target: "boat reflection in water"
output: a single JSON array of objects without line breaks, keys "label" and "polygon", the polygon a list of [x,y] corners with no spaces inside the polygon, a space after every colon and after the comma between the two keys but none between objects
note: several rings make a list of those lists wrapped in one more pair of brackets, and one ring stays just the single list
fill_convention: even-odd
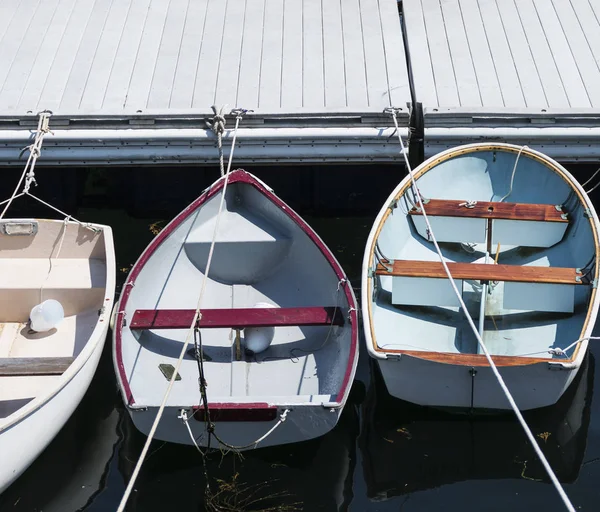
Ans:
[{"label": "boat reflection in water", "polygon": [[[363,470],[369,499],[379,501],[466,480],[521,478],[549,482],[544,469],[516,419],[511,414],[493,415],[458,415],[419,406],[393,398],[387,392],[380,373],[376,371],[367,396],[359,445],[363,456]],[[594,357],[590,353],[574,382],[560,400],[553,406],[523,413],[527,422],[560,481],[571,484],[577,477],[583,460],[590,417],[590,407],[593,390]]]},{"label": "boat reflection in water", "polygon": [[[206,467],[213,495],[219,494],[212,504],[219,504],[224,508],[210,508],[205,503],[205,481],[202,457],[193,447],[155,441],[152,445],[127,506],[127,512],[149,512],[171,510],[276,510],[345,511],[352,497],[352,480],[356,457],[356,441],[359,426],[357,409],[354,404],[348,403],[334,429],[322,437],[296,444],[245,451],[241,457],[231,452],[223,456],[217,451],[212,451],[208,457]],[[130,478],[146,438],[136,430],[132,422],[127,419],[124,423],[124,439],[119,455],[119,470],[127,483]]]}]

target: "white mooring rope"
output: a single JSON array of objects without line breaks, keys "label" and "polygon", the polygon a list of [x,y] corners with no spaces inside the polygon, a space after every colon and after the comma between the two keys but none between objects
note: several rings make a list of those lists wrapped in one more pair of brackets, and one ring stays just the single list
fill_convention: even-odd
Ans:
[{"label": "white mooring rope", "polygon": [[224,176],[224,182],[217,213],[216,221],[208,256],[206,270],[203,278],[202,285],[197,305],[194,316],[174,370],[166,391],[146,441],[120,503],[117,512],[123,512],[127,502],[140,471],[159,423],[164,411],[169,396],[191,339],[195,327],[198,321],[202,318],[201,309],[203,299],[214,252],[215,245],[228,182],[228,178],[231,168],[233,156],[239,124],[245,111],[236,110],[236,120],[227,170]]},{"label": "white mooring rope", "polygon": [[[34,171],[37,160],[41,155],[42,146],[45,135],[52,132],[49,128],[50,117],[52,115],[50,111],[43,111],[39,113],[38,127],[37,127],[33,143],[23,149],[30,152],[25,167],[12,195],[9,199],[0,202],[0,206],[6,205],[0,215],[0,221],[14,200],[23,196],[28,196],[63,216],[66,221],[71,220],[88,229],[96,233],[100,230],[88,223],[84,223],[71,216],[54,206],[39,198],[30,192],[31,184],[37,185]],[[24,179],[25,181],[22,192],[17,193]]]},{"label": "white mooring rope", "polygon": [[[440,260],[446,273],[450,283],[468,322],[477,340],[479,345],[484,353],[497,380],[511,406],[525,433],[528,438],[562,500],[566,508],[571,512],[576,512],[574,507],[541,449],[516,404],[510,392],[491,357],[486,347],[454,281],[451,273],[444,259],[430,223],[422,200],[417,188],[416,182],[401,135],[396,115],[396,109],[389,109],[388,111],[392,116],[405,162],[418,203],[431,240],[435,247]],[[523,147],[519,153],[523,151]]]}]

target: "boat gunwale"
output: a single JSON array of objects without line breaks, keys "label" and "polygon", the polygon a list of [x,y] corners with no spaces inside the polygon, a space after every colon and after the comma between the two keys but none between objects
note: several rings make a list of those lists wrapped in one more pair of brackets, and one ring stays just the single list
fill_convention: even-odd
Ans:
[{"label": "boat gunwale", "polygon": [[[411,175],[407,175],[394,189],[377,215],[367,241],[363,263],[361,281],[362,303],[363,312],[366,304],[367,314],[362,315],[367,348],[370,355],[378,359],[387,359],[387,354],[404,354],[445,364],[452,364],[458,366],[474,366],[468,356],[478,355],[444,352],[417,351],[398,349],[386,349],[378,346],[374,330],[372,302],[373,279],[369,277],[368,272],[373,266],[375,246],[381,231],[392,210],[387,206],[401,199],[412,185]],[[577,180],[560,164],[542,153],[525,146],[496,142],[498,143],[476,143],[458,146],[444,151],[426,160],[413,171],[415,181],[443,162],[461,155],[486,151],[501,151],[518,154],[520,153],[540,163],[563,179],[579,198],[581,205],[587,207],[590,213],[588,218],[594,239],[594,243],[596,250],[594,280],[598,280],[600,269],[599,233],[600,223],[593,205]],[[552,364],[562,364],[566,368],[579,367],[585,354],[579,355],[581,344],[587,345],[586,336],[590,336],[598,311],[599,299],[596,288],[592,288],[588,309],[579,338],[572,356],[564,359],[538,358],[519,356],[491,356],[497,366],[528,366],[544,362]],[[457,361],[447,362],[447,355],[457,356]],[[486,359],[479,366],[490,367],[485,355],[480,355]],[[516,365],[512,358],[521,357],[521,363]]]},{"label": "boat gunwale", "polygon": [[[98,318],[86,344],[65,372],[56,380],[56,384],[46,392],[36,397],[12,414],[0,420],[0,434],[19,423],[47,404],[64,389],[83,368],[99,345],[105,342],[113,305],[116,283],[116,263],[114,251],[114,245],[111,226],[92,223],[85,223],[89,227],[99,229],[104,237],[104,253],[106,265],[106,273],[105,292]],[[64,224],[65,220],[45,219],[35,218],[39,222],[54,222]],[[67,221],[73,225],[81,225],[75,221]]]},{"label": "boat gunwale", "polygon": [[[113,336],[113,354],[117,378],[128,408],[137,409],[145,406],[136,404],[125,370],[122,353],[123,340],[122,336],[125,325],[125,309],[132,288],[143,267],[162,243],[191,215],[222,190],[226,178],[228,184],[241,183],[252,186],[282,211],[305,233],[321,252],[340,281],[345,280],[344,292],[349,306],[349,321],[351,325],[350,344],[348,360],[340,388],[336,395],[335,401],[326,403],[328,407],[342,406],[348,397],[358,360],[358,318],[357,303],[353,290],[343,269],[329,248],[310,226],[269,187],[254,175],[242,169],[237,169],[218,179],[162,229],[141,254],[129,273],[119,301]],[[250,403],[232,401],[230,406],[244,410]],[[321,403],[305,404],[322,407]]]}]

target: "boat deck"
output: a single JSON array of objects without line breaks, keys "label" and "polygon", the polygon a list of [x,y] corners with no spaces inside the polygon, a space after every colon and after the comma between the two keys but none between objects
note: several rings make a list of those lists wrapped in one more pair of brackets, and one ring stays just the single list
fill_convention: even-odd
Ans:
[{"label": "boat deck", "polygon": [[[248,109],[241,126],[240,139],[245,141],[236,153],[238,162],[322,161],[384,161],[399,157],[389,114],[383,112],[388,107],[398,108],[402,136],[408,136],[408,126],[424,128],[426,156],[460,143],[489,139],[528,144],[562,160],[597,161],[600,111],[600,7],[589,0],[549,0],[545,2],[488,2],[484,0],[457,0],[453,2],[377,0],[326,2],[319,0],[147,0],[114,2],[110,0],[11,0],[3,7],[0,34],[0,164],[21,164],[21,151],[40,110],[51,109],[53,134],[48,136],[41,164],[69,164],[214,163],[217,158],[214,135],[206,132],[205,120],[213,115],[211,105]],[[419,101],[425,114],[409,120],[409,108]],[[230,139],[233,120],[230,116],[225,137]]]}]

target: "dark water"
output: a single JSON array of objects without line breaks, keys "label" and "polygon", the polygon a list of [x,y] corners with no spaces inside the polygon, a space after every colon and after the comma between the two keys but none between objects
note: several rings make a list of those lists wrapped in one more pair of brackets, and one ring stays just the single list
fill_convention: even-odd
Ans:
[{"label": "dark water", "polygon": [[[244,452],[244,456],[211,454],[206,467],[211,488],[223,510],[390,511],[496,511],[565,510],[519,427],[510,415],[480,417],[454,416],[408,404],[389,397],[378,373],[363,349],[351,398],[337,427],[323,438],[295,445]],[[108,340],[96,377],[80,406],[50,446],[16,483],[0,497],[0,511],[30,512],[115,511],[145,440],[133,427],[118,395]],[[577,510],[600,511],[600,399],[594,391],[599,350],[592,345],[591,354],[577,381],[557,406],[525,415]],[[194,448],[154,442],[126,510],[140,512],[205,511],[203,460]],[[357,288],[363,248],[373,217],[361,218],[306,218],[336,254]],[[149,225],[160,219],[136,219],[114,209],[88,210],[78,211],[80,218],[113,225],[119,269],[127,270],[152,237]],[[118,271],[122,281],[127,273]]]}]

